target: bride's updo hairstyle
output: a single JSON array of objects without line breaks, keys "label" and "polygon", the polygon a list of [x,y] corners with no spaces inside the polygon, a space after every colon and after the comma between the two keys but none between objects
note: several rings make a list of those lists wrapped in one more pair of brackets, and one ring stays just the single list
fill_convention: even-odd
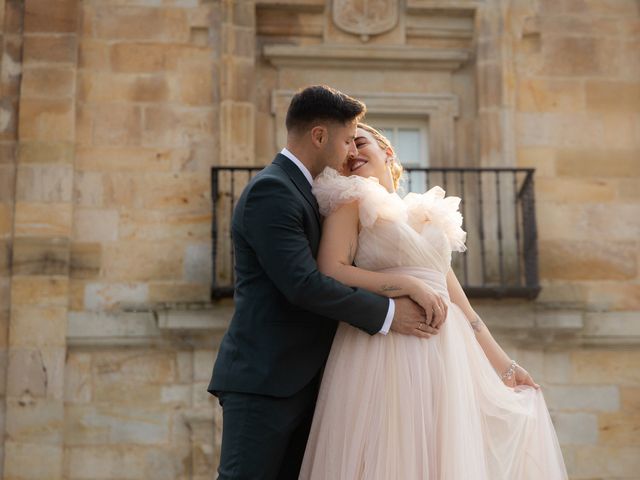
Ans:
[{"label": "bride's updo hairstyle", "polygon": [[403,172],[403,168],[400,164],[395,154],[395,151],[389,140],[379,131],[370,125],[359,122],[357,127],[369,132],[374,138],[382,150],[391,149],[392,153],[392,157],[390,157],[390,165],[389,165],[395,190],[397,189]]}]

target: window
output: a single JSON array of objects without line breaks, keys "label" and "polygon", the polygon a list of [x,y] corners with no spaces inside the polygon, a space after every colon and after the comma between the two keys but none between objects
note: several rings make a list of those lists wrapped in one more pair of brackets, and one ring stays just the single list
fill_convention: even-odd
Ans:
[{"label": "window", "polygon": [[[425,168],[429,166],[428,129],[428,120],[424,118],[403,118],[387,116],[368,116],[365,121],[379,130],[387,137],[394,147],[398,159],[405,169],[414,169]],[[426,183],[426,173],[419,171],[404,174],[400,186],[405,192],[412,191],[420,193],[424,191],[423,187]]]}]

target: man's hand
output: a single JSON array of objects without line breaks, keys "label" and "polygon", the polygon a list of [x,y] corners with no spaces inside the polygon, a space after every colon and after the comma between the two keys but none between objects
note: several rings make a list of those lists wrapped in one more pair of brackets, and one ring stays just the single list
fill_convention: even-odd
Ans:
[{"label": "man's hand", "polygon": [[390,329],[395,332],[408,335],[413,335],[420,338],[429,338],[433,335],[438,333],[438,330],[429,325],[424,309],[407,297],[395,298],[395,312]]}]

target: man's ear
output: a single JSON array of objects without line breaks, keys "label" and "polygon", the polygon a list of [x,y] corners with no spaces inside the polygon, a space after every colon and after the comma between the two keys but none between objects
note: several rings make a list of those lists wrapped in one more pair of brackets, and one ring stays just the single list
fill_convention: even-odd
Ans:
[{"label": "man's ear", "polygon": [[324,146],[328,140],[328,131],[326,127],[319,125],[313,127],[310,132],[312,142],[315,146],[319,148]]}]

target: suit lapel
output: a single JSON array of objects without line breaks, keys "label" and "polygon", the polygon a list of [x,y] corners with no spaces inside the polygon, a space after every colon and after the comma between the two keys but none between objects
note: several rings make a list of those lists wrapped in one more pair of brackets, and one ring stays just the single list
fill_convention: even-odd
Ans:
[{"label": "suit lapel", "polygon": [[321,222],[321,218],[317,201],[312,192],[312,188],[307,179],[297,166],[289,159],[282,154],[278,154],[272,163],[279,166],[285,171],[296,187],[301,193],[313,209],[314,212],[319,223]]}]

